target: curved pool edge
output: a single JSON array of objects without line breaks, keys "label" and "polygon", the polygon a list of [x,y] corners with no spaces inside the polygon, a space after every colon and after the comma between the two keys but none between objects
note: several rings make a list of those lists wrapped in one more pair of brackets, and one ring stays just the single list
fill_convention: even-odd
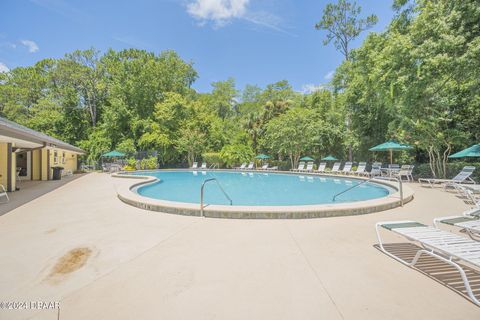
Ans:
[{"label": "curved pool edge", "polygon": [[[396,182],[381,180],[373,180],[372,182],[390,187],[396,191],[385,197],[374,199],[347,203],[287,206],[241,206],[209,205],[204,208],[204,216],[211,218],[252,219],[297,219],[345,216],[367,214],[392,209],[401,206],[400,193]],[[111,174],[115,178],[132,179],[132,183],[125,183],[117,188],[117,195],[120,200],[128,204],[145,210],[189,216],[201,216],[200,205],[195,204],[154,199],[142,196],[133,190],[144,185],[157,182],[157,178],[146,175],[153,170],[147,170],[144,175],[129,175],[122,172]],[[403,183],[403,204],[410,202],[414,197],[414,190]],[[158,171],[190,171],[190,169],[167,169]],[[342,176],[360,180],[366,180],[368,178],[347,176]],[[299,174],[285,171],[278,171],[274,173],[293,174]],[[321,176],[340,177],[337,175],[321,174]],[[304,175],[320,176],[320,174],[302,173]],[[227,171],[238,172],[238,170],[222,170]],[[205,171],[216,171],[214,170],[201,170]],[[263,171],[250,171],[254,172],[265,172]]]}]

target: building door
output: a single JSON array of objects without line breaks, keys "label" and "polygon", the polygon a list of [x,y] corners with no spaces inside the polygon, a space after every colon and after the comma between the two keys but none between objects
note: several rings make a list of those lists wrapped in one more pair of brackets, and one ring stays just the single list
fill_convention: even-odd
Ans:
[{"label": "building door", "polygon": [[31,151],[20,151],[16,153],[16,171],[17,177],[15,177],[19,180],[31,180],[32,178],[32,167],[31,169],[32,162],[31,158],[32,156]]}]

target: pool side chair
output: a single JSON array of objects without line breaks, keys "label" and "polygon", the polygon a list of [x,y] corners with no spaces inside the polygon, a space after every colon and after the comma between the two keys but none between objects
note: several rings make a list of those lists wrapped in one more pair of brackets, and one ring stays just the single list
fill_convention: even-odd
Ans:
[{"label": "pool side chair", "polygon": [[472,210],[468,210],[461,216],[454,216],[438,217],[433,220],[434,226],[438,228],[440,223],[447,225],[458,227],[469,235],[471,239],[476,241],[480,241],[480,208],[475,208]]},{"label": "pool side chair", "polygon": [[198,162],[193,162],[192,166],[190,167],[193,169],[197,169],[198,167]]},{"label": "pool side chair", "polygon": [[245,169],[249,170],[253,170],[254,168],[254,162],[250,162],[247,168]]},{"label": "pool side chair", "polygon": [[454,178],[450,179],[432,179],[422,178],[418,179],[418,181],[421,185],[429,183],[427,184],[432,188],[436,185],[443,185],[444,187],[445,188],[454,184],[467,183],[471,183],[475,184],[476,182],[470,177],[473,173],[475,171],[475,167],[473,166],[465,166]]},{"label": "pool side chair", "polygon": [[354,171],[352,171],[352,174],[360,176],[362,175],[366,175],[366,162],[359,162],[357,169]]},{"label": "pool side chair", "polygon": [[452,187],[456,189],[458,193],[459,197],[460,197],[469,202],[473,204],[477,207],[480,207],[480,185],[471,185],[453,184]]},{"label": "pool side chair", "polygon": [[207,163],[206,162],[202,162],[201,169],[207,169]]},{"label": "pool side chair", "polygon": [[343,168],[340,172],[341,173],[347,175],[351,172],[353,163],[351,162],[346,162]]},{"label": "pool side chair", "polygon": [[244,170],[246,168],[247,164],[245,162],[243,163],[242,163],[240,167],[236,167],[235,169],[240,170]]},{"label": "pool side chair", "polygon": [[269,165],[268,163],[263,165],[262,166],[260,170],[267,170]]},{"label": "pool side chair", "polygon": [[[375,226],[380,249],[385,254],[410,267],[414,268],[422,255],[428,255],[444,262],[455,268],[460,274],[468,296],[475,304],[480,306],[480,302],[473,292],[466,272],[457,261],[461,261],[465,262],[475,269],[480,269],[480,242],[452,233],[445,231],[413,221],[404,220],[406,221],[390,221],[378,222]],[[421,245],[415,256],[411,262],[405,260],[391,253],[384,248],[380,233],[380,229],[388,230],[409,240],[417,243]]]},{"label": "pool side chair", "polygon": [[267,168],[267,170],[274,171],[276,171],[280,168],[278,166],[275,166]]},{"label": "pool side chair", "polygon": [[368,174],[369,177],[372,178],[379,176],[381,176],[381,166],[374,164],[373,163],[371,170]]},{"label": "pool side chair", "polygon": [[301,171],[306,172],[311,172],[313,171],[314,163],[315,162],[308,162],[305,169]]},{"label": "pool side chair", "polygon": [[413,171],[414,165],[402,165],[399,171],[392,176],[399,178],[403,181],[403,177],[407,178],[407,182],[413,181],[413,177],[412,173]]},{"label": "pool side chair", "polygon": [[6,190],[4,186],[0,184],[0,199],[4,199],[5,200],[1,200],[0,203],[8,203],[9,201],[10,200]]},{"label": "pool side chair", "polygon": [[318,167],[316,171],[316,173],[325,173],[326,165],[327,165],[326,162],[321,162]]},{"label": "pool side chair", "polygon": [[338,174],[340,171],[341,162],[335,162],[331,170],[331,173]]},{"label": "pool side chair", "polygon": [[304,170],[305,166],[305,162],[301,161],[300,163],[299,161],[298,167],[296,169],[292,169],[289,171],[294,171],[294,172],[298,171],[299,172],[303,170]]}]

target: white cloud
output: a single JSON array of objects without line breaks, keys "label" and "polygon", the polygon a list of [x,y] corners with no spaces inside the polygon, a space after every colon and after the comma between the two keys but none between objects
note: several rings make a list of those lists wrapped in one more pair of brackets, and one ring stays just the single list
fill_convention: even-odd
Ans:
[{"label": "white cloud", "polygon": [[39,49],[38,45],[35,42],[31,40],[20,40],[20,43],[26,47],[27,47],[28,51],[31,53],[37,52]]},{"label": "white cloud", "polygon": [[281,27],[282,19],[276,15],[266,11],[255,11],[249,10],[248,5],[250,4],[250,0],[189,0],[186,7],[189,14],[197,20],[199,21],[199,25],[204,26],[210,21],[216,29],[224,26],[235,19],[246,21],[252,24],[292,36],[298,36],[286,30]]},{"label": "white cloud", "polygon": [[229,22],[230,20],[243,17],[246,13],[248,4],[251,0],[195,0],[187,4],[187,12],[203,24],[209,21],[214,22],[216,26],[221,26]]},{"label": "white cloud", "polygon": [[332,70],[330,71],[326,74],[324,78],[327,80],[329,80],[333,79],[334,73],[335,75],[335,70]]},{"label": "white cloud", "polygon": [[0,73],[7,72],[11,71],[10,70],[4,63],[0,62]]},{"label": "white cloud", "polygon": [[319,84],[306,84],[302,86],[301,91],[301,92],[305,94],[309,94],[326,88],[325,85]]}]

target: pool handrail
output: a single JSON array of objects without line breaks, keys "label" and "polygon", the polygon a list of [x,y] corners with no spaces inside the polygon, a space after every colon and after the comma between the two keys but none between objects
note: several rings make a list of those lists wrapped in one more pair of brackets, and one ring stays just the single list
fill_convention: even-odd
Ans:
[{"label": "pool handrail", "polygon": [[215,181],[227,199],[229,200],[231,206],[232,204],[233,206],[233,202],[232,200],[228,195],[219,182],[216,178],[211,178],[204,180],[201,187],[200,204],[200,212],[202,217],[206,217],[204,215],[204,207],[203,203],[204,197],[204,188],[206,184],[207,183],[211,181]]}]

